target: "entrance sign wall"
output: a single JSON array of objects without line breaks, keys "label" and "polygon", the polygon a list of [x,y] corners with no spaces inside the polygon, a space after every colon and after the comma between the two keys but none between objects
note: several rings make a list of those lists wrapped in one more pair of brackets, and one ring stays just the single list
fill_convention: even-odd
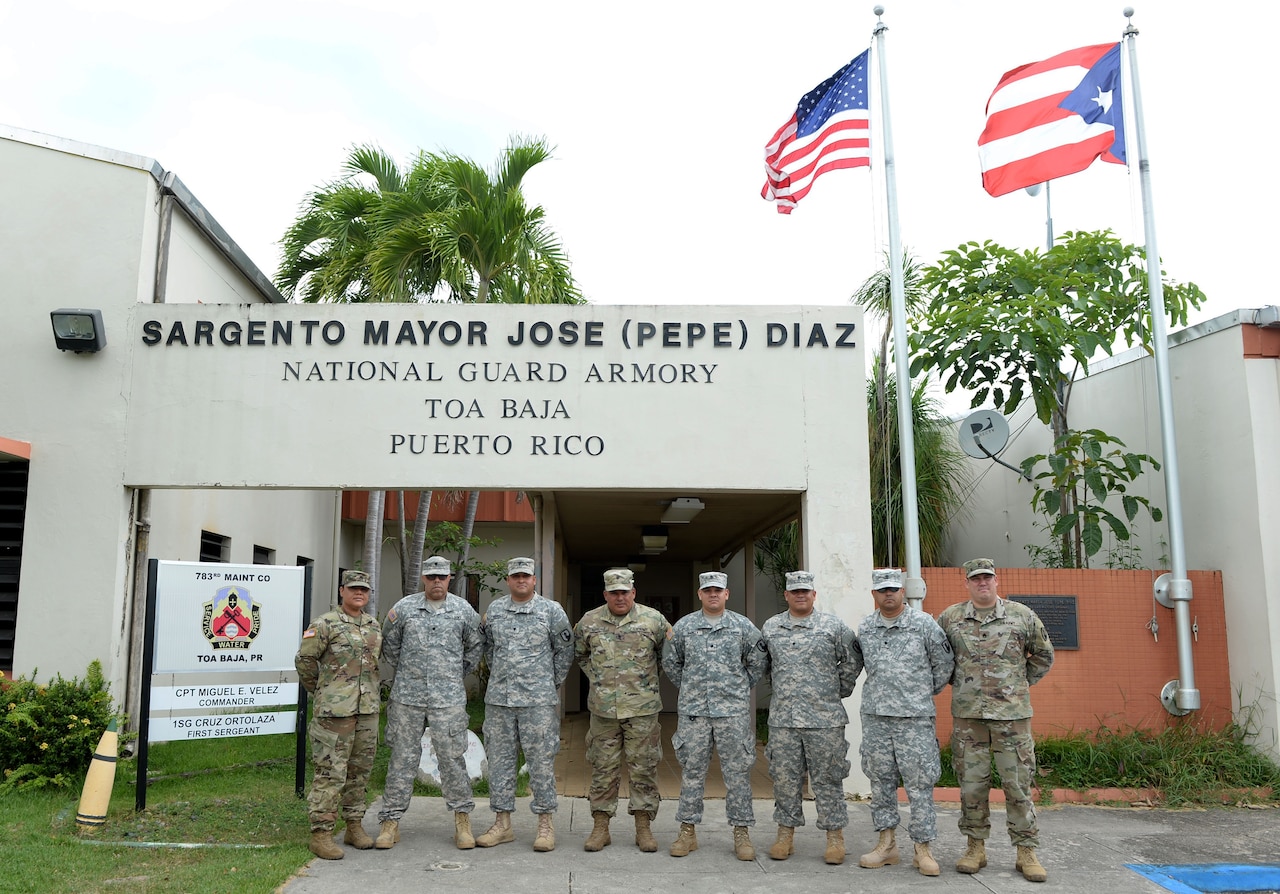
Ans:
[{"label": "entrance sign wall", "polygon": [[558,489],[698,486],[702,489],[806,490],[813,461],[833,456],[856,492],[866,443],[860,315],[854,308],[399,305],[139,305],[134,309],[132,394],[128,414],[128,484],[151,486],[386,487],[427,479],[457,487]]},{"label": "entrance sign wall", "polygon": [[[861,311],[846,307],[644,306],[384,305],[138,305],[133,309],[125,484],[141,487],[412,488],[519,489],[531,492],[628,489],[699,493],[780,491],[800,494],[804,566],[817,574],[822,607],[853,623],[870,608],[871,541]],[[860,740],[856,695],[851,701],[850,742]],[[847,784],[852,791],[866,790],[866,781],[856,767]],[[541,557],[562,565],[563,552]]]}]

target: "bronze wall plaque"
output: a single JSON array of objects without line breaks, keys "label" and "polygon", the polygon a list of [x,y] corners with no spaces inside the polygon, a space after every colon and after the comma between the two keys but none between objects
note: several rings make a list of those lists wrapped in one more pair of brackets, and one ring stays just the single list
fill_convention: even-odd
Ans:
[{"label": "bronze wall plaque", "polygon": [[1034,611],[1045,627],[1055,649],[1079,650],[1077,597],[1068,595],[1009,595],[1008,599],[1024,605]]}]

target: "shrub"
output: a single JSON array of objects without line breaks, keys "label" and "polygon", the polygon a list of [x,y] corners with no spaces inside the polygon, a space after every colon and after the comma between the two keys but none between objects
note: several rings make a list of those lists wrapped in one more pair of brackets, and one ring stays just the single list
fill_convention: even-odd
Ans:
[{"label": "shrub", "polygon": [[112,700],[99,662],[95,660],[89,665],[84,679],[65,680],[60,674],[47,684],[37,682],[35,673],[28,679],[0,680],[0,791],[52,787],[73,788],[80,784],[98,741],[114,714]]}]

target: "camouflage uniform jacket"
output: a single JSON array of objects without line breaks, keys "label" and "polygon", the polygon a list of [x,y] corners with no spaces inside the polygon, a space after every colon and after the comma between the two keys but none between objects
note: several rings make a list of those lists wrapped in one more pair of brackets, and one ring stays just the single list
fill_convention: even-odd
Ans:
[{"label": "camouflage uniform jacket", "polygon": [[886,619],[877,611],[863,619],[858,625],[855,649],[855,664],[859,671],[865,668],[866,676],[861,703],[861,715],[892,717],[935,717],[936,711],[933,696],[942,691],[951,679],[954,666],[952,649],[946,635],[930,615],[907,605],[894,619]]},{"label": "camouflage uniform jacket", "polygon": [[949,639],[955,655],[955,668],[952,680],[952,713],[954,717],[993,720],[1018,720],[1032,717],[1029,687],[1044,677],[1052,666],[1054,651],[1044,626],[1032,610],[1018,603],[1000,599],[986,620],[980,620],[970,600],[950,606],[940,614],[939,623]]},{"label": "camouflage uniform jacket", "polygon": [[763,677],[768,659],[765,644],[758,629],[743,615],[727,610],[718,618],[712,619],[699,610],[682,617],[674,626],[672,636],[665,645],[662,662],[664,671],[679,689],[678,712],[685,716],[716,717],[736,716],[749,712],[751,688]]},{"label": "camouflage uniform jacket", "polygon": [[773,727],[814,729],[844,726],[849,719],[842,700],[852,693],[859,666],[854,666],[854,638],[852,632],[844,622],[832,614],[815,611],[805,618],[793,618],[788,610],[766,620],[761,631],[769,657],[766,675],[772,687],[768,724]]},{"label": "camouflage uniform jacket", "polygon": [[566,614],[560,605],[536,593],[525,603],[514,602],[509,595],[495,600],[490,606],[482,623],[486,657],[490,674],[485,701],[490,704],[508,707],[526,707],[559,704],[558,688],[564,680],[574,660],[573,634]]},{"label": "camouflage uniform jacket", "polygon": [[662,650],[671,629],[664,616],[654,608],[637,604],[624,616],[615,616],[606,605],[587,612],[574,628],[575,656],[591,684],[588,705],[591,714],[614,719],[622,719],[659,713],[662,707],[658,674]]},{"label": "camouflage uniform jacket", "polygon": [[381,706],[378,655],[382,637],[377,618],[364,613],[353,617],[338,609],[324,614],[313,620],[303,635],[302,642],[294,660],[300,683],[313,697],[313,712],[316,717],[345,717],[361,714],[378,714]]},{"label": "camouflage uniform jacket", "polygon": [[453,594],[446,595],[441,610],[435,612],[428,607],[425,593],[420,592],[402,598],[390,610],[383,625],[383,641],[381,657],[384,673],[393,683],[390,697],[403,704],[434,708],[466,705],[465,677],[478,667],[484,649],[479,616],[467,601]]}]

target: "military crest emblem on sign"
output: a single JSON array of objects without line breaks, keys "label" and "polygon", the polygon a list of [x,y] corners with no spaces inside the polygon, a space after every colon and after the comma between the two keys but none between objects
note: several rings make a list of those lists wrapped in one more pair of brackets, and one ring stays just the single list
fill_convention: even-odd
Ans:
[{"label": "military crest emblem on sign", "polygon": [[203,633],[215,650],[226,649],[247,649],[259,633],[261,628],[260,607],[254,603],[247,589],[240,586],[229,586],[217,589],[214,599],[203,604]]}]

